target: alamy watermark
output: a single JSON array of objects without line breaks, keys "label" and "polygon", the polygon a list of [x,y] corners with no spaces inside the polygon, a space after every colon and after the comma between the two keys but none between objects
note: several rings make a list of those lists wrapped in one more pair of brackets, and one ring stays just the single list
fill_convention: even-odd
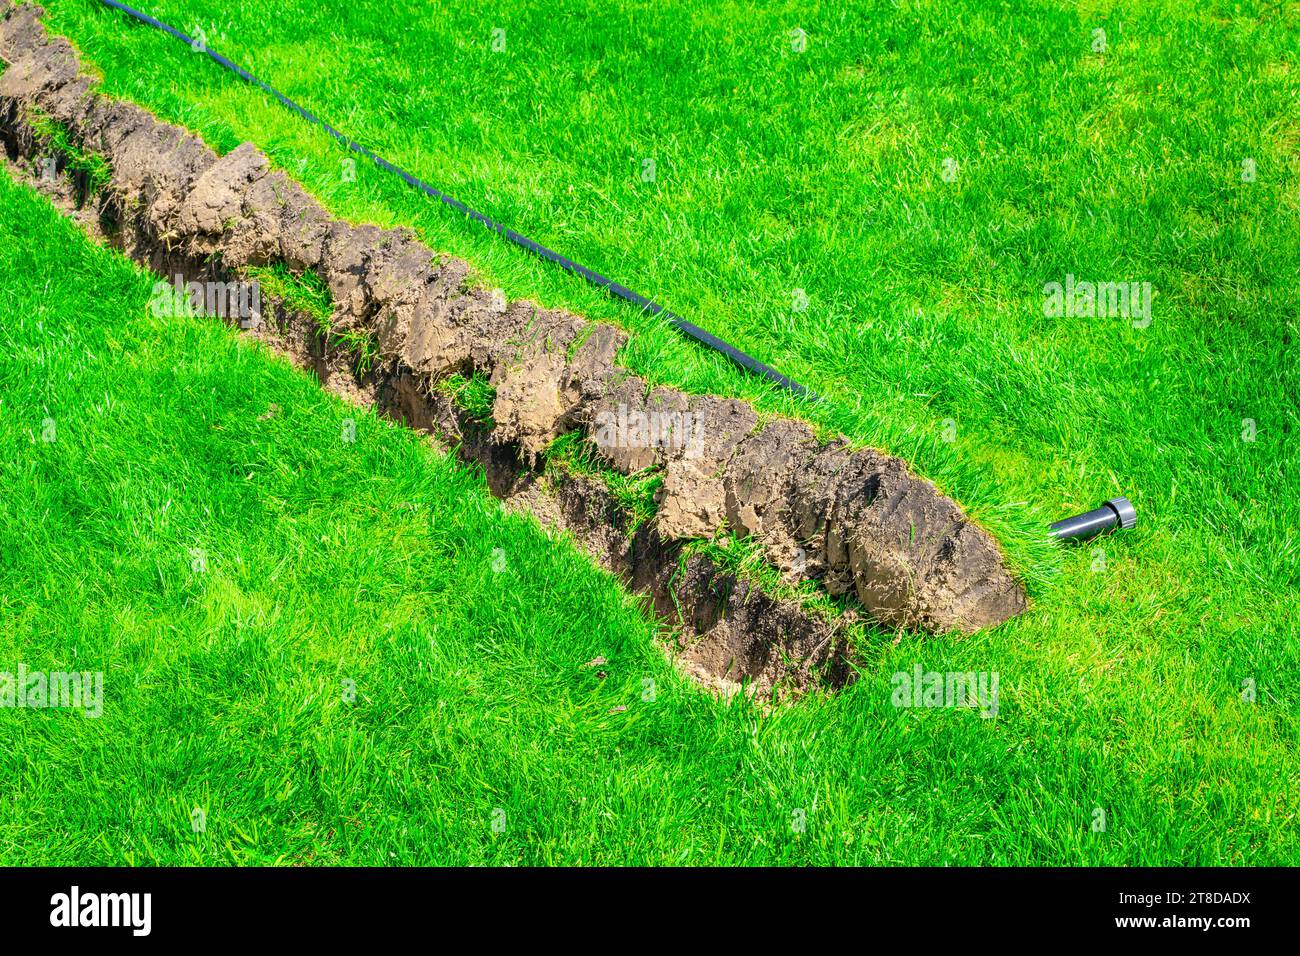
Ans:
[{"label": "alamy watermark", "polygon": [[237,320],[241,328],[256,328],[262,321],[262,296],[258,282],[186,281],[177,273],[172,282],[160,281],[154,285],[150,301],[150,310],[155,317],[177,317],[192,314],[201,314]]},{"label": "alamy watermark", "polygon": [[603,450],[613,449],[656,448],[682,452],[686,458],[698,458],[704,451],[704,423],[689,411],[645,411],[630,408],[623,402],[616,409],[601,411],[595,417],[593,440],[597,447]]},{"label": "alamy watermark", "polygon": [[1134,328],[1145,328],[1151,324],[1153,291],[1151,282],[1125,281],[1102,281],[1098,282],[1077,280],[1073,274],[1067,274],[1065,282],[1050,281],[1043,286],[1044,299],[1043,310],[1045,316],[1053,318],[1120,318],[1131,319]]},{"label": "alamy watermark", "polygon": [[49,921],[51,926],[57,928],[130,928],[135,937],[150,936],[152,900],[150,892],[111,893],[82,892],[78,885],[72,885],[68,892],[54,894],[50,899],[51,910]]},{"label": "alamy watermark", "polygon": [[979,708],[984,718],[996,718],[999,708],[999,674],[995,671],[976,671],[924,672],[921,664],[917,662],[910,671],[897,671],[891,678],[893,706],[901,708],[951,708],[960,707]]},{"label": "alamy watermark", "polygon": [[20,663],[16,672],[0,671],[0,708],[27,709],[79,709],[86,718],[98,718],[103,713],[103,686],[104,676],[102,672],[74,672],[28,670],[25,664]]}]

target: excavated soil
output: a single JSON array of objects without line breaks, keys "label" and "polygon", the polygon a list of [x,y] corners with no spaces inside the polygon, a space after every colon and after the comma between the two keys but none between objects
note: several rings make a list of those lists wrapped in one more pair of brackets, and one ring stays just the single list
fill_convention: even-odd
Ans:
[{"label": "excavated soil", "polygon": [[[822,443],[802,420],[778,419],[760,426],[754,408],[741,401],[653,386],[616,363],[627,336],[620,329],[524,301],[506,302],[471,284],[467,262],[435,254],[408,231],[338,221],[248,142],[220,157],[193,134],[159,120],[138,106],[100,96],[70,42],[45,35],[41,8],[0,0],[0,56],[9,64],[0,77],[0,139],[10,166],[77,219],[89,233],[163,275],[201,282],[238,280],[249,267],[282,264],[296,274],[314,272],[333,296],[333,333],[363,333],[374,342],[377,359],[365,374],[307,316],[268,302],[255,334],[315,373],[327,388],[434,435],[484,470],[493,494],[572,536],[634,589],[649,596],[657,613],[673,625],[678,662],[697,679],[730,692],[743,685],[762,695],[840,686],[851,677],[841,621],[771,595],[698,555],[682,558],[685,543],[727,530],[756,540],[787,582],[814,580],[831,595],[855,597],[870,618],[887,627],[968,632],[996,624],[1024,610],[1027,598],[990,535],[900,459],[838,440]],[[655,517],[638,528],[601,481],[538,468],[539,456],[557,436],[578,429],[608,466],[625,475],[650,467],[662,472]],[[44,148],[30,125],[33,109],[62,125],[74,142],[106,160],[112,177],[105,189],[88,196],[84,177],[56,155],[57,176],[37,175]],[[472,420],[435,386],[450,375],[484,375],[495,390],[489,429]]]}]

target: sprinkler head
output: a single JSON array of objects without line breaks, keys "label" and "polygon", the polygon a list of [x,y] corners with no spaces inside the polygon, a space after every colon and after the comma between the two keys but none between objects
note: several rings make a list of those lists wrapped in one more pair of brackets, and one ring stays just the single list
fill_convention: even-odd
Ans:
[{"label": "sprinkler head", "polygon": [[1136,511],[1127,498],[1118,497],[1107,501],[1101,507],[1085,513],[1061,520],[1050,525],[1049,530],[1056,539],[1062,541],[1075,541],[1086,540],[1099,534],[1117,529],[1130,529],[1136,525]]}]

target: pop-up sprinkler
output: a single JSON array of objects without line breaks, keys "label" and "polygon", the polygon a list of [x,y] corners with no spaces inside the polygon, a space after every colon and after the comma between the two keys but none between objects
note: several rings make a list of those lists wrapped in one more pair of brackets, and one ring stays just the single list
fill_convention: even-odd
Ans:
[{"label": "pop-up sprinkler", "polygon": [[1136,511],[1127,498],[1119,497],[1107,501],[1099,508],[1051,524],[1049,530],[1055,538],[1061,541],[1076,541],[1089,539],[1099,534],[1117,529],[1130,529],[1136,525]]}]

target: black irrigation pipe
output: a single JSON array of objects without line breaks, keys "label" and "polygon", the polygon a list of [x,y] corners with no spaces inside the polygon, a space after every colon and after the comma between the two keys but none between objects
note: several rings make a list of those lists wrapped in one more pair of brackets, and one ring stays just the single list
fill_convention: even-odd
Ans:
[{"label": "black irrigation pipe", "polygon": [[[493,220],[391,163],[333,127],[230,60],[171,26],[114,0],[99,0],[103,4],[175,37],[280,101],[305,120],[320,127],[353,152],[358,152],[378,166],[405,179],[409,185],[460,212],[529,251],[637,306],[651,315],[663,316],[674,329],[715,351],[797,395],[815,402],[823,400],[797,382],[685,319],[624,286]],[[1127,498],[1113,498],[1099,508],[1050,525],[1049,532],[1058,542],[1085,541],[1102,533],[1131,528],[1138,522],[1138,515]]]},{"label": "black irrigation pipe", "polygon": [[[349,150],[361,154],[383,169],[399,176],[411,186],[482,224],[517,245],[573,273],[654,315],[661,316],[675,329],[747,369],[806,399],[820,401],[820,397],[798,383],[651,300],[503,225],[391,163],[349,137],[241,67],[175,28],[115,0],[100,0],[106,5],[180,40],[273,97],[306,120],[320,127]],[[1136,522],[1136,512],[1126,498],[1117,498],[1090,512],[1056,522],[1048,528],[1053,538],[1063,542],[1086,540],[1103,532],[1132,528]]]},{"label": "black irrigation pipe", "polygon": [[675,329],[738,364],[801,397],[816,401],[820,398],[800,384],[651,300],[503,225],[391,163],[346,135],[233,62],[171,26],[115,0],[100,0],[106,5],[180,40],[273,97],[306,120],[320,127],[349,150],[361,154],[386,171],[396,174],[413,187],[475,220],[519,246],[639,307],[648,314],[661,316]]}]

